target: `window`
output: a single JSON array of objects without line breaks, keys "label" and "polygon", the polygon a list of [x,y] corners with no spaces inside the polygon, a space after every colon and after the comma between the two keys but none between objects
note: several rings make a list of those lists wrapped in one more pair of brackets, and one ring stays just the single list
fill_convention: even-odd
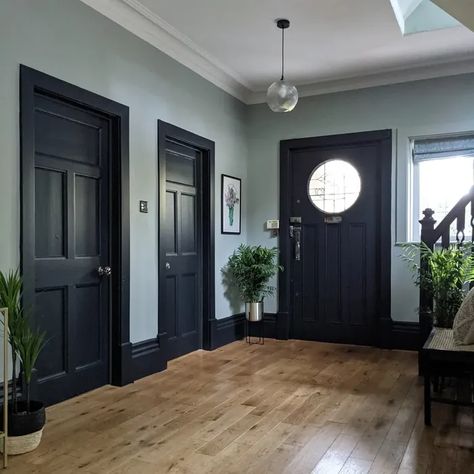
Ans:
[{"label": "window", "polygon": [[[412,239],[419,242],[421,232],[419,221],[422,217],[422,211],[429,207],[435,211],[434,217],[438,223],[442,220],[463,195],[467,193],[474,183],[474,135],[470,136],[454,136],[435,139],[415,139],[412,144],[413,156],[413,233]],[[470,206],[466,208],[465,232],[466,238],[471,236],[472,232],[470,224]],[[451,229],[451,240],[455,242],[457,232],[455,222]]]},{"label": "window", "polygon": [[361,181],[357,170],[350,164],[345,161],[334,159],[321,164],[312,173],[308,182],[308,194],[311,201],[316,208],[326,213],[339,213],[345,211],[354,204],[359,196],[361,188]]}]

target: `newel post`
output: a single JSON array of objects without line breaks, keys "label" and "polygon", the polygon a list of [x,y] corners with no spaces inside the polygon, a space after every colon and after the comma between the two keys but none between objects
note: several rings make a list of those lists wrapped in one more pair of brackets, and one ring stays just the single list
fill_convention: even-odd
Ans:
[{"label": "newel post", "polygon": [[[420,286],[419,314],[420,334],[420,349],[422,348],[432,329],[432,321],[433,299],[431,294],[424,286]],[[433,217],[434,211],[428,208],[423,211],[424,217],[419,221],[421,225],[421,242],[425,244],[429,249],[433,250],[435,243],[434,228],[436,221]],[[421,282],[428,271],[428,262],[423,260],[420,254],[420,280]]]}]

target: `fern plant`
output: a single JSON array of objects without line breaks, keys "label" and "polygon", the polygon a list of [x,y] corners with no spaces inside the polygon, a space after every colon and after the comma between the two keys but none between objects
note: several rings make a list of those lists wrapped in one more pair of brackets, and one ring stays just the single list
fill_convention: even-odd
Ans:
[{"label": "fern plant", "polygon": [[229,274],[233,282],[237,286],[240,295],[244,302],[258,302],[262,301],[264,297],[274,294],[275,288],[268,284],[271,278],[284,269],[277,263],[278,253],[278,248],[268,248],[260,246],[251,246],[242,244],[230,257],[227,265],[223,268],[223,272]]},{"label": "fern plant", "polygon": [[[466,244],[462,246],[451,245],[447,248],[431,250],[425,243],[419,244],[406,244],[402,257],[409,265],[414,275],[416,284],[427,292],[434,301],[434,324],[441,327],[452,327],[454,317],[462,302],[464,296],[466,285],[474,281],[474,250],[472,244]],[[423,273],[419,262],[426,262],[427,271]]]}]

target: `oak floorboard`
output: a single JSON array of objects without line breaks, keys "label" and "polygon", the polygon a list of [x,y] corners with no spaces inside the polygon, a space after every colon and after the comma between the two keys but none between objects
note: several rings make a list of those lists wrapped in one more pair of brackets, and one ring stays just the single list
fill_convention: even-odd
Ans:
[{"label": "oak floorboard", "polygon": [[147,377],[125,387],[106,386],[49,408],[42,443],[36,451],[20,456],[11,456],[8,472],[15,474],[162,474],[241,474],[316,473],[362,474],[467,473],[474,465],[474,418],[472,410],[433,404],[433,427],[425,427],[423,421],[423,387],[417,372],[417,353],[304,341],[278,341],[269,339],[262,345],[247,345],[241,340],[211,352],[198,351],[170,362],[166,371]]}]

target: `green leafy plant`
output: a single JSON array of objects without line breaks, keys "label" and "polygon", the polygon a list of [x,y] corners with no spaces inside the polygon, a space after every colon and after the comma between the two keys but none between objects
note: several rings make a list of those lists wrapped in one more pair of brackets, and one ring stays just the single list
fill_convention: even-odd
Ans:
[{"label": "green leafy plant", "polygon": [[[406,244],[402,257],[409,265],[414,275],[416,284],[427,292],[434,301],[434,324],[443,327],[451,327],[456,313],[463,300],[466,285],[474,280],[474,259],[473,246],[469,244],[461,246],[451,245],[447,248],[431,250],[426,244]],[[426,263],[426,272],[421,272],[421,261]]]},{"label": "green leafy plant", "polygon": [[21,303],[22,293],[22,279],[18,270],[10,271],[7,275],[0,271],[0,307],[6,307],[8,310],[8,338],[11,350],[12,360],[12,407],[14,412],[17,413],[17,359],[18,349],[16,344],[24,319],[24,315]]},{"label": "green leafy plant", "polygon": [[31,327],[27,319],[23,318],[17,334],[17,339],[15,342],[19,357],[21,361],[25,383],[26,401],[27,412],[30,413],[30,388],[33,370],[40,354],[46,343],[46,335],[45,333]]},{"label": "green leafy plant", "polygon": [[227,265],[223,268],[223,272],[229,274],[233,283],[237,286],[240,295],[245,302],[261,302],[265,296],[272,295],[276,289],[268,284],[271,278],[284,268],[277,264],[278,252],[278,248],[268,248],[260,246],[251,246],[242,244],[230,257]]},{"label": "green leafy plant", "polygon": [[22,304],[22,297],[23,281],[19,270],[11,271],[7,274],[0,272],[0,307],[4,307],[8,308],[8,338],[11,350],[12,360],[12,409],[13,413],[18,413],[17,378],[17,364],[19,358],[25,382],[25,390],[27,406],[27,411],[30,412],[30,385],[33,370],[39,355],[46,342],[44,333],[32,328],[28,319],[25,314]]}]

